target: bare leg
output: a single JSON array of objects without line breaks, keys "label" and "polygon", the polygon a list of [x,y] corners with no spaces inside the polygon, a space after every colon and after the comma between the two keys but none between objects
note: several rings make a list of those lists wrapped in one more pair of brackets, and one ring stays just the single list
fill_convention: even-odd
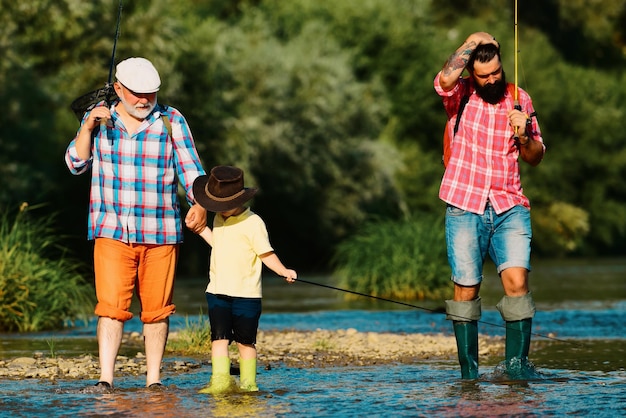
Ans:
[{"label": "bare leg", "polygon": [[225,339],[223,340],[216,340],[212,342],[212,349],[211,353],[212,357],[228,357],[229,355],[228,349],[229,345],[229,340]]},{"label": "bare leg", "polygon": [[161,383],[160,378],[160,370],[165,348],[167,341],[169,329],[169,318],[155,323],[144,324],[144,337],[146,356],[147,368],[146,387],[154,383]]},{"label": "bare leg", "polygon": [[115,363],[122,339],[124,322],[105,317],[99,317],[97,328],[97,337],[99,348],[99,358],[101,373],[99,380],[113,385]]},{"label": "bare leg", "polygon": [[247,359],[256,358],[257,354],[256,348],[254,344],[245,344],[237,343],[241,359]]},{"label": "bare leg", "polygon": [[513,267],[503,270],[500,274],[505,296],[517,297],[526,295],[529,291],[528,280],[528,270],[521,267]]},{"label": "bare leg", "polygon": [[455,283],[454,286],[454,294],[453,301],[470,301],[476,299],[478,296],[480,288],[480,284],[473,286],[462,286]]}]

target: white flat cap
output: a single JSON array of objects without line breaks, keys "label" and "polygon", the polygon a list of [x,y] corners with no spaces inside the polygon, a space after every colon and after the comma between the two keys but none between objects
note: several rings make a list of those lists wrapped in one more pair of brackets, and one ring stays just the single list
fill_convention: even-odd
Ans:
[{"label": "white flat cap", "polygon": [[153,93],[159,90],[161,82],[158,72],[151,62],[145,58],[133,57],[124,60],[117,65],[116,70],[116,77],[119,82],[132,91],[138,93]]}]

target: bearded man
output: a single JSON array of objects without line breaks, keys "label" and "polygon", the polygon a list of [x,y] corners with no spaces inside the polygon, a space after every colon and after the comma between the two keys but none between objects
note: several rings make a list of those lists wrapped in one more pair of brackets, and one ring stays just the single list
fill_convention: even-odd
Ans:
[{"label": "bearded man", "polygon": [[[546,151],[530,97],[524,90],[518,89],[519,108],[507,84],[501,60],[499,44],[493,36],[485,32],[478,32],[470,35],[458,49],[452,54],[434,80],[435,90],[442,100],[450,121],[449,126],[454,126],[462,103],[466,103],[462,111],[456,134],[451,134],[450,158],[447,162],[438,196],[447,204],[445,221],[447,250],[454,286],[454,299],[446,301],[447,318],[453,321],[462,379],[474,379],[478,378],[478,322],[481,316],[480,284],[483,278],[483,265],[488,253],[495,264],[504,290],[504,295],[497,307],[506,323],[506,344],[505,353],[507,369],[512,376],[527,368],[532,321],[536,309],[529,287],[531,228],[529,199],[524,195],[520,180],[519,158],[533,166],[538,165]],[[461,77],[466,69],[470,77]]]}]

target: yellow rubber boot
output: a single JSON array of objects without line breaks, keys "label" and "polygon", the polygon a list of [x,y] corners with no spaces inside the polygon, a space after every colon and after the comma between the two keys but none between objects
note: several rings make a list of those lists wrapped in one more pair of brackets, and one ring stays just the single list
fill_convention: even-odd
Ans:
[{"label": "yellow rubber boot", "polygon": [[259,390],[256,384],[256,358],[252,358],[248,359],[240,359],[240,390],[247,392],[255,392]]},{"label": "yellow rubber boot", "polygon": [[198,393],[218,394],[228,392],[233,385],[234,381],[230,374],[230,358],[226,356],[224,357],[212,357],[212,373],[209,385],[206,386],[198,391]]}]

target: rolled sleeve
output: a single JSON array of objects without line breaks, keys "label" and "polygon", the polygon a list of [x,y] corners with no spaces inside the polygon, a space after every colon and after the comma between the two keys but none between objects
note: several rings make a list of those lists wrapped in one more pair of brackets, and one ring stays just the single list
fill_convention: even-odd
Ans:
[{"label": "rolled sleeve", "polygon": [[75,140],[73,140],[68,147],[66,151],[65,157],[65,161],[67,166],[72,174],[77,175],[81,174],[88,170],[91,166],[93,160],[93,156],[86,160],[80,158],[76,150],[75,144]]}]

